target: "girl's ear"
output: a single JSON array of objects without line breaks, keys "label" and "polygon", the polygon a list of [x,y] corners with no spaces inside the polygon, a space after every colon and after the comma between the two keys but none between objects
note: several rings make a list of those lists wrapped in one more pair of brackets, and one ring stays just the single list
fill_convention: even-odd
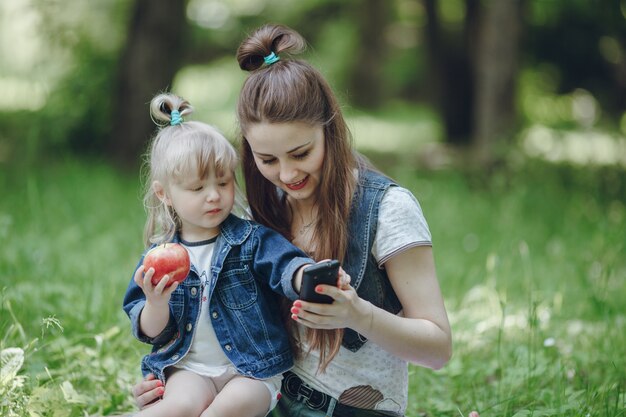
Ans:
[{"label": "girl's ear", "polygon": [[169,206],[171,206],[171,201],[168,196],[164,187],[160,182],[155,180],[152,184],[152,188],[156,196],[165,204]]}]

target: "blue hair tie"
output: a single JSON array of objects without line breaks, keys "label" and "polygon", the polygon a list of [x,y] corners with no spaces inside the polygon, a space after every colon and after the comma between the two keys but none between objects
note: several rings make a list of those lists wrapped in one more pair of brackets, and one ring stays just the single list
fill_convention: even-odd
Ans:
[{"label": "blue hair tie", "polygon": [[269,66],[276,62],[277,62],[280,60],[279,56],[278,56],[272,51],[270,54],[264,57],[264,63]]},{"label": "blue hair tie", "polygon": [[172,110],[170,116],[171,114],[171,118],[170,125],[173,126],[181,124],[183,122],[183,118],[181,116],[179,111],[177,110]]}]

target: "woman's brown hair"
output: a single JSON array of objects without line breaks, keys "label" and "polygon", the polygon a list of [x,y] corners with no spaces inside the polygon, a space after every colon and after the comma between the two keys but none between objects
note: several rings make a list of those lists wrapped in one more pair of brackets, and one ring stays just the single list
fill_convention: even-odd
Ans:
[{"label": "woman's brown hair", "polygon": [[[325,144],[325,155],[321,179],[316,195],[318,219],[313,234],[312,241],[316,259],[337,259],[343,263],[348,243],[348,219],[356,180],[354,173],[358,159],[352,149],[350,133],[343,117],[337,100],[330,87],[319,71],[303,60],[289,58],[293,54],[298,54],[305,49],[306,43],[298,33],[288,27],[277,25],[267,25],[258,29],[242,42],[237,52],[237,58],[240,68],[250,72],[243,86],[239,97],[237,109],[242,136],[242,162],[246,187],[246,193],[252,214],[255,220],[278,231],[290,240],[293,240],[290,224],[292,216],[291,210],[286,200],[276,187],[261,174],[256,165],[246,135],[248,128],[255,123],[279,123],[300,122],[323,127]],[[323,371],[340,349],[344,329],[320,330],[307,328],[305,335],[312,349],[320,351],[319,369]],[[273,53],[281,59],[270,65],[264,65],[264,58]],[[287,319],[287,324],[293,337],[298,338],[291,319]]]}]

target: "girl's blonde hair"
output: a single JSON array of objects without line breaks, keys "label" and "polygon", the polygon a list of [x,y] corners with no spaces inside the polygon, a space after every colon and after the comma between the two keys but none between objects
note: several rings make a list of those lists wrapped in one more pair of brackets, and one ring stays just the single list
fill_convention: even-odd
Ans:
[{"label": "girl's blonde hair", "polygon": [[170,184],[179,183],[189,177],[206,178],[212,171],[218,175],[224,173],[234,173],[238,163],[237,151],[217,129],[205,123],[194,121],[176,121],[172,124],[172,112],[177,111],[183,119],[193,113],[193,108],[187,100],[170,93],[161,93],[154,97],[150,104],[150,116],[158,127],[156,133],[150,142],[143,165],[144,189],[144,204],[147,214],[147,219],[144,230],[144,244],[148,245],[170,241],[181,226],[180,220],[173,208],[167,205],[158,198],[152,186],[154,181],[159,181],[166,189]]}]

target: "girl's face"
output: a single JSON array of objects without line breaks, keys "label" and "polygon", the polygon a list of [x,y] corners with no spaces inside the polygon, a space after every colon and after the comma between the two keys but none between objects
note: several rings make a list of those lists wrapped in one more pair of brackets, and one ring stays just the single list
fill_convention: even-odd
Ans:
[{"label": "girl's face", "polygon": [[284,191],[291,198],[300,202],[315,203],[315,193],[320,183],[325,151],[323,127],[302,122],[274,123],[263,123],[251,124],[245,135],[253,154],[258,169],[265,178]]},{"label": "girl's face", "polygon": [[174,209],[182,223],[181,236],[184,240],[195,242],[210,239],[219,234],[221,224],[232,210],[235,197],[235,182],[233,173],[219,173],[211,172],[207,178],[200,178],[194,175],[179,182],[173,181],[165,185],[157,181],[153,182],[153,187],[158,197],[166,204]]}]

